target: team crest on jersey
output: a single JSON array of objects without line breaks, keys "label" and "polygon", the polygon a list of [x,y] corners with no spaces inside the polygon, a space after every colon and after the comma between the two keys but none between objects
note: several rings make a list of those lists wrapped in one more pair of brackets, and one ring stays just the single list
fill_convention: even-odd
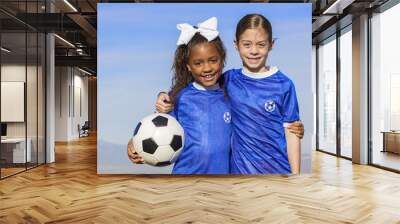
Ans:
[{"label": "team crest on jersey", "polygon": [[226,123],[230,123],[231,121],[231,116],[230,112],[226,112],[223,114],[223,118],[225,122]]},{"label": "team crest on jersey", "polygon": [[266,111],[269,112],[273,112],[275,110],[276,106],[275,102],[272,100],[267,100],[264,106]]}]

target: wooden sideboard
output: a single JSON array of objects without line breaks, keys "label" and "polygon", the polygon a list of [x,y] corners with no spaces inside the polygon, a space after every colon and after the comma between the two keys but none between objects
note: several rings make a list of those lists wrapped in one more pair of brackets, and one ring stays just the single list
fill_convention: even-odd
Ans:
[{"label": "wooden sideboard", "polygon": [[400,131],[385,131],[380,133],[383,133],[383,152],[390,152],[398,154],[400,154]]}]

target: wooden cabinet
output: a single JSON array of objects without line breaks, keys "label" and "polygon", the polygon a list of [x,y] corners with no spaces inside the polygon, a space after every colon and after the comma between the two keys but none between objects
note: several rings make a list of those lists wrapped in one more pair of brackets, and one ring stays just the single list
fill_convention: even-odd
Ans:
[{"label": "wooden cabinet", "polygon": [[383,134],[383,152],[390,152],[400,154],[400,131],[395,132],[389,131],[391,132],[382,132]]}]

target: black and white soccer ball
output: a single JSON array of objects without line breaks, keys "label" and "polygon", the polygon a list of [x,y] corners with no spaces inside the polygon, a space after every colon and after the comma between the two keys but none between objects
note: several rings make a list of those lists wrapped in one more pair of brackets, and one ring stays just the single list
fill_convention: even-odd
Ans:
[{"label": "black and white soccer ball", "polygon": [[136,152],[144,159],[145,163],[156,166],[166,166],[175,162],[184,147],[184,130],[175,118],[167,114],[160,113],[156,113],[145,117],[139,122],[134,131],[133,142]]}]

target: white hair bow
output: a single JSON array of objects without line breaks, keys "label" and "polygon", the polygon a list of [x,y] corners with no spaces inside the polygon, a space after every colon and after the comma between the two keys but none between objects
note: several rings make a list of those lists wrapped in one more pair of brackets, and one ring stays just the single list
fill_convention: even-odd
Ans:
[{"label": "white hair bow", "polygon": [[177,45],[188,44],[188,43],[197,32],[198,32],[203,36],[209,41],[211,41],[218,37],[219,33],[217,30],[217,18],[215,17],[211,17],[211,18],[203,22],[198,24],[198,27],[194,27],[191,25],[186,23],[180,24],[177,25],[177,29],[182,31],[177,42]]}]

